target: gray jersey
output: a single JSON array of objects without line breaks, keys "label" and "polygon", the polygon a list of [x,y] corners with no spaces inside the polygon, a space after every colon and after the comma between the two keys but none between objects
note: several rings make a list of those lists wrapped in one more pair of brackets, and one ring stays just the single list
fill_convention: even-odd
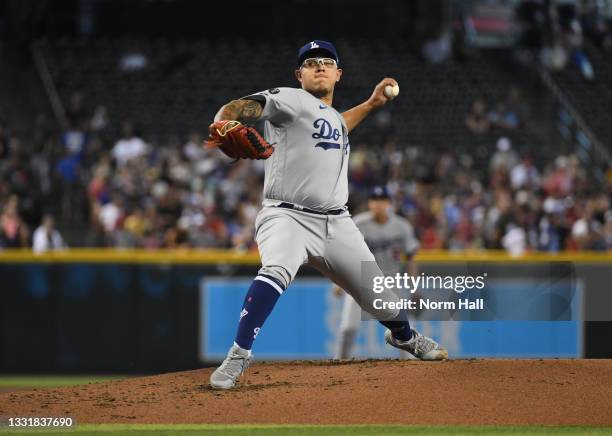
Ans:
[{"label": "gray jersey", "polygon": [[395,214],[390,214],[389,219],[383,224],[378,223],[373,217],[372,212],[365,212],[355,216],[354,221],[357,226],[364,236],[365,241],[374,255],[379,266],[387,276],[401,271],[401,261],[402,255],[412,256],[418,249],[420,245],[414,234],[413,226],[405,219]]},{"label": "gray jersey", "polygon": [[263,126],[259,126],[268,142],[275,145],[275,153],[265,161],[264,206],[272,206],[284,201],[319,211],[343,208],[348,200],[348,177],[347,172],[350,150],[347,126],[341,114],[303,89],[289,88],[274,88],[247,97],[265,103],[262,115]]}]

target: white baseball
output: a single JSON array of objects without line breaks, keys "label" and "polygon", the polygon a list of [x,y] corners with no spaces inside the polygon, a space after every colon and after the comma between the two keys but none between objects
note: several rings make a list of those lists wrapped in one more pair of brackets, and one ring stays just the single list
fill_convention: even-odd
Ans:
[{"label": "white baseball", "polygon": [[384,93],[387,98],[392,99],[393,99],[398,96],[399,92],[399,85],[391,86],[392,85],[387,85],[384,90]]}]

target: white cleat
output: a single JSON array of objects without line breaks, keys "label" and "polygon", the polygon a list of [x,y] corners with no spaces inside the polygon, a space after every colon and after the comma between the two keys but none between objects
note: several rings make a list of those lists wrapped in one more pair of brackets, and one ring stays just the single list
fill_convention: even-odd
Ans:
[{"label": "white cleat", "polygon": [[230,349],[225,359],[219,367],[211,374],[210,381],[211,387],[214,389],[224,389],[222,390],[232,389],[235,385],[237,380],[246,370],[252,361],[253,357],[250,351],[243,349],[235,343]]},{"label": "white cleat", "polygon": [[394,338],[390,330],[385,331],[385,341],[390,345],[401,350],[403,350],[418,359],[430,361],[448,359],[448,351],[432,339],[419,333],[419,332],[412,328],[412,338],[408,341],[401,341]]}]

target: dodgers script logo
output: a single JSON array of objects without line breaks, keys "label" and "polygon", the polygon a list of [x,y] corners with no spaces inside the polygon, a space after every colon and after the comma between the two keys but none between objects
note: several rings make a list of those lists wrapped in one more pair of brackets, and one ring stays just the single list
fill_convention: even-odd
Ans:
[{"label": "dodgers script logo", "polygon": [[[319,131],[312,134],[313,139],[318,139],[331,140],[338,141],[341,135],[338,129],[333,128],[331,124],[323,118],[319,118],[313,123],[313,127]],[[341,145],[338,142],[322,141],[316,144],[315,147],[320,147],[325,150],[332,149],[340,149]]]}]

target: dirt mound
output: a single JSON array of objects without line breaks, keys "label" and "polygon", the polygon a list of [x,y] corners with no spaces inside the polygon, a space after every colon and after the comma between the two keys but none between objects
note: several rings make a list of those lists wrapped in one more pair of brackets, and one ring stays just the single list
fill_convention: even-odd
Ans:
[{"label": "dirt mound", "polygon": [[140,378],[55,389],[41,389],[0,394],[0,416],[74,416],[79,423],[300,423],[348,424],[369,423],[437,424],[515,424],[612,425],[612,361],[602,360],[462,360],[433,363],[391,360],[377,361],[259,363],[250,368],[239,387],[232,391],[212,391],[207,382],[212,368]]},{"label": "dirt mound", "polygon": [[31,388],[17,387],[0,387],[0,394],[10,392],[14,392],[26,390],[31,390]]}]

